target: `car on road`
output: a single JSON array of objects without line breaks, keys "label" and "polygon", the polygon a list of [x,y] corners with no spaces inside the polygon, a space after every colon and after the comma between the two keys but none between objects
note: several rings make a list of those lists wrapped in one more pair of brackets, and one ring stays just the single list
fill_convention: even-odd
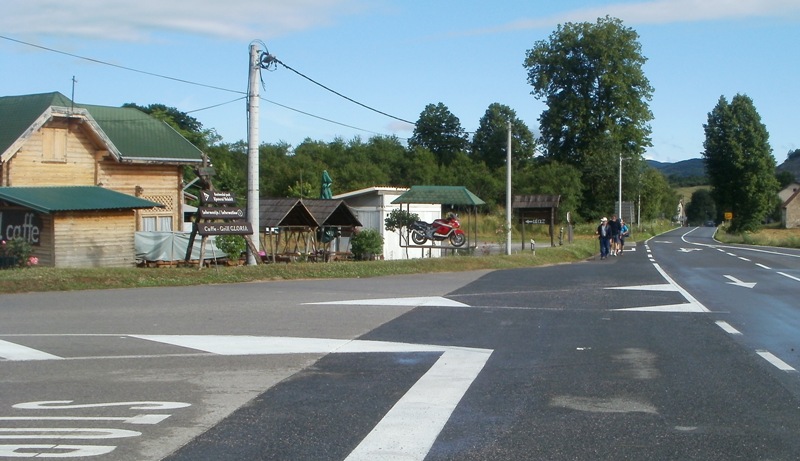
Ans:
[{"label": "car on road", "polygon": [[704,224],[705,227],[716,227],[716,225],[714,221],[712,220],[706,220]]}]

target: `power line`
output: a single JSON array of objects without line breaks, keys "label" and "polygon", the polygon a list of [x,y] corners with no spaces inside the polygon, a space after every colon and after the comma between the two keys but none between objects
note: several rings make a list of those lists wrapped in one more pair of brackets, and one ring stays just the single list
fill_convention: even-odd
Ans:
[{"label": "power line", "polygon": [[0,35],[0,38],[17,43],[56,53],[84,60],[95,63],[109,66],[129,71],[183,83],[223,91],[241,94],[246,94],[246,92],[200,83],[146,71],[136,69],[96,59],[78,55],[42,46]]},{"label": "power line", "polygon": [[287,65],[275,57],[272,57],[273,60],[287,69],[317,85],[353,103],[372,111],[393,119],[407,123],[411,125],[416,125],[416,123],[400,118],[379,110],[357,101],[338,92],[320,83],[298,71]]},{"label": "power line", "polygon": [[[97,59],[78,55],[47,47],[0,35],[0,38],[20,44],[84,60],[98,64],[105,65],[128,71],[179,82],[202,87],[240,94],[244,94],[245,96],[227,102],[185,112],[187,114],[217,107],[238,101],[246,98],[247,92],[239,91],[168,76],[111,63]],[[292,111],[311,117],[331,123],[357,130],[377,135],[383,135],[383,134],[350,125],[332,120],[262,98],[260,98],[268,102]],[[322,85],[319,85],[342,97],[365,107],[367,107]],[[298,72],[282,63],[285,67],[306,78],[314,82],[314,80],[304,76]],[[382,112],[376,111],[392,118],[396,118]],[[409,123],[405,120],[397,119]]]},{"label": "power line", "polygon": [[[190,111],[185,113],[196,112],[222,106],[246,98],[247,92],[197,82],[133,68],[71,53],[47,47],[0,35],[1,39],[71,57],[136,73],[206,88],[246,95],[243,97],[230,101]],[[417,123],[395,116],[367,105],[334,90],[289,66],[278,59],[270,55],[272,61],[279,64],[303,78],[342,98],[376,113],[415,126],[419,125]],[[353,129],[377,135],[384,135],[384,134],[346,124],[322,117],[272,101],[262,98],[267,102],[298,113],[334,124]]]},{"label": "power line", "polygon": [[[339,122],[319,116],[297,109],[278,103],[262,97],[259,98],[264,101],[277,106],[311,117],[331,123],[345,127],[369,133],[376,135],[384,135],[384,134],[361,128]],[[406,138],[400,138],[403,139],[408,139]]]},{"label": "power line", "polygon": [[247,98],[247,96],[243,96],[233,100],[201,108],[187,111],[185,113],[187,114],[195,112],[197,112],[214,108],[240,101]]}]

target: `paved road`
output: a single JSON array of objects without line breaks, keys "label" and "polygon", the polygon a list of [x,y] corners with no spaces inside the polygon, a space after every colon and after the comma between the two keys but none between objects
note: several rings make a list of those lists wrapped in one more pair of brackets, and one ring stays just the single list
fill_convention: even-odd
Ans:
[{"label": "paved road", "polygon": [[[798,316],[790,301],[800,290],[797,257],[764,262],[743,261],[736,252],[715,246],[708,230],[683,229],[633,247],[621,257],[534,269],[354,280],[256,283],[232,286],[3,296],[0,300],[0,380],[0,459],[35,453],[86,454],[105,460],[171,459],[377,460],[680,459],[714,460],[797,459],[800,454],[800,376],[792,369],[793,357],[780,348],[794,343]],[[780,289],[735,270],[741,262],[773,275]],[[756,285],[749,289],[725,276]]]}]

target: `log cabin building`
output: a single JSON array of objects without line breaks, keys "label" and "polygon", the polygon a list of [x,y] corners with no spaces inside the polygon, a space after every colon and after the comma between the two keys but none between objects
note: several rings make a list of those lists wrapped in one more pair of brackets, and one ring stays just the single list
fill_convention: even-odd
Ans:
[{"label": "log cabin building", "polygon": [[30,242],[40,265],[60,267],[96,267],[133,266],[135,262],[134,235],[136,231],[179,231],[183,220],[182,180],[184,166],[202,164],[202,152],[167,124],[136,109],[76,104],[58,92],[32,95],[0,97],[0,231],[2,239],[25,238]]}]

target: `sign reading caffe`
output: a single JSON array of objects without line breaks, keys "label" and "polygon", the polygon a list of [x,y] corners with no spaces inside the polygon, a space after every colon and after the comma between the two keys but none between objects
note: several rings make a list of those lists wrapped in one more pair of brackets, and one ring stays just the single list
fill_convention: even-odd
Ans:
[{"label": "sign reading caffe", "polygon": [[23,239],[32,245],[37,246],[40,244],[40,238],[42,223],[40,218],[37,213],[26,211],[13,211],[5,210],[0,212],[0,238],[6,241],[14,239]]}]

